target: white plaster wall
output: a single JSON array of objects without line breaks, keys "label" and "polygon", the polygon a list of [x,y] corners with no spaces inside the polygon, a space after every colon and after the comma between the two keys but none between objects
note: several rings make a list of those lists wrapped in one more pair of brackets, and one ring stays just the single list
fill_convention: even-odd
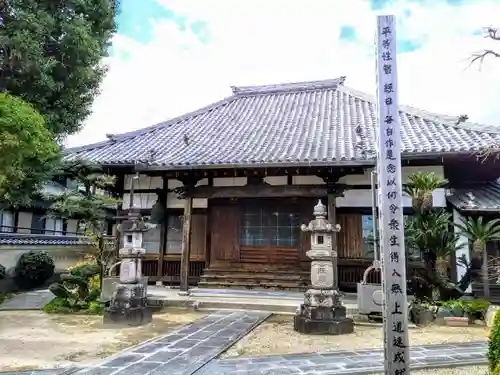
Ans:
[{"label": "white plaster wall", "polygon": [[[149,176],[144,174],[140,174],[138,181],[135,181],[134,188],[142,190],[145,189],[151,189],[151,190],[159,188],[163,188],[163,181],[162,177],[158,176]],[[136,175],[134,174],[132,175],[125,175],[124,182],[124,190],[130,190],[131,184],[131,179]]]},{"label": "white plaster wall", "polygon": [[[372,193],[370,189],[352,189],[346,191],[343,197],[337,197],[336,202],[338,207],[372,207]],[[446,207],[445,189],[436,189],[433,193],[433,207]],[[403,196],[403,207],[411,207],[411,198],[407,196]]]},{"label": "white plaster wall", "polygon": [[[464,255],[469,263],[470,259],[470,252],[468,239],[464,236],[460,235],[459,239],[456,245],[457,246],[455,254],[457,260]],[[466,271],[464,267],[460,266],[458,261],[456,264],[456,270],[457,280],[460,280],[464,275]],[[453,221],[454,225],[462,223],[463,217],[457,210],[453,210]],[[473,292],[470,284],[465,293],[471,293]],[[458,228],[455,227],[455,230],[458,231]]]},{"label": "white plaster wall", "polygon": [[269,176],[264,178],[264,181],[270,185],[287,185],[287,176]]},{"label": "white plaster wall", "polygon": [[62,271],[67,269],[72,266],[76,265],[79,262],[83,261],[86,254],[89,250],[86,246],[30,246],[26,245],[18,246],[4,246],[0,246],[0,263],[9,271],[14,268],[22,254],[29,251],[46,251],[51,256],[54,261],[56,271]]},{"label": "white plaster wall", "polygon": [[[167,193],[167,208],[171,208],[184,209],[184,200],[180,199],[177,199],[177,195],[174,193]],[[207,208],[208,204],[208,200],[205,198],[194,198],[193,201],[193,208]],[[182,182],[178,180],[174,179],[168,179],[168,189],[174,189],[183,186]],[[203,186],[208,184],[208,179],[205,178],[199,181],[196,186]]]},{"label": "white plaster wall", "polygon": [[[374,168],[366,168],[363,175],[350,175],[342,177],[339,181],[339,183],[351,185],[371,185],[371,179],[370,175]],[[418,171],[431,172],[435,173],[438,177],[444,178],[444,166],[426,166],[424,167],[403,167],[402,169],[403,181],[405,184],[408,180],[408,176]]]},{"label": "white plaster wall", "polygon": [[[156,203],[157,197],[157,193],[151,192],[153,193],[134,193],[133,201],[133,205],[140,208],[144,209],[148,208],[149,209]],[[130,193],[124,193],[123,198],[122,209],[126,209],[130,208]]]},{"label": "white plaster wall", "polygon": [[[371,194],[370,190],[351,190],[346,192],[345,197],[336,198],[338,207],[371,207]],[[370,174],[373,168],[366,168],[363,175],[349,175],[341,178],[338,182],[350,185],[370,185]],[[408,181],[408,176],[418,171],[433,172],[444,179],[444,171],[442,166],[427,166],[425,167],[403,167],[402,170],[404,183]],[[213,179],[213,186],[218,187],[245,186],[247,181],[247,177],[221,177]],[[156,201],[156,193],[136,193],[134,196],[134,202],[138,207],[151,209]],[[154,189],[162,187],[162,181],[161,177],[152,177],[140,175],[139,182],[136,186],[137,189]],[[309,176],[293,176],[292,181],[293,185],[323,185],[326,183],[318,176],[311,175]],[[433,193],[434,207],[446,207],[445,193],[444,189],[438,189]],[[167,194],[167,207],[181,209],[185,206],[183,200],[179,200],[174,193]],[[264,179],[269,185],[287,185],[287,176],[269,176]],[[193,208],[206,208],[209,200],[201,198],[197,198],[193,200]],[[168,188],[171,189],[182,186],[182,182],[175,179],[168,179]],[[123,207],[125,209],[129,208],[129,194],[124,194]],[[410,207],[411,203],[410,198],[404,197],[403,202],[404,206]],[[134,175],[127,175],[125,189],[130,189],[130,178]],[[198,182],[197,186],[209,184],[206,178]]]},{"label": "white plaster wall", "polygon": [[295,185],[324,185],[325,183],[322,178],[312,175],[310,176],[293,176],[292,179],[292,183]]},{"label": "white plaster wall", "polygon": [[219,187],[226,186],[245,186],[247,183],[247,177],[224,177],[220,178],[214,178],[213,181],[213,186],[221,186]]}]

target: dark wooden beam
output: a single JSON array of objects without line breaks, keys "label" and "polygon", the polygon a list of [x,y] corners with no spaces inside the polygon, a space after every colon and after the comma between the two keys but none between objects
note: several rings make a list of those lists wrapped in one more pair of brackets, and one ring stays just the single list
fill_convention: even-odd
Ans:
[{"label": "dark wooden beam", "polygon": [[[166,252],[167,232],[168,221],[168,217],[165,217],[161,224],[160,243],[160,251],[158,259],[158,279],[157,283],[162,284],[163,273],[163,269],[164,257]],[[165,198],[163,202],[165,206],[165,213],[167,209],[167,199],[166,199],[168,192],[168,178],[164,175],[162,178],[163,181],[162,192]]]},{"label": "dark wooden beam", "polygon": [[192,211],[193,201],[193,197],[186,197],[185,199],[183,219],[182,236],[182,249],[180,271],[180,290],[179,294],[184,295],[189,294],[189,285],[188,283],[189,271],[191,236]]},{"label": "dark wooden beam", "polygon": [[[183,224],[182,231],[182,249],[180,271],[180,288],[179,295],[189,295],[189,278],[190,260],[192,225],[193,197],[185,195],[184,200]],[[188,191],[194,189],[200,178],[197,178],[193,175],[188,175],[177,178],[182,181],[185,189]]]},{"label": "dark wooden beam", "polygon": [[231,187],[220,187],[200,186],[189,189],[186,193],[190,198],[245,198],[268,197],[323,197],[327,195],[327,185],[245,185],[247,186]]}]

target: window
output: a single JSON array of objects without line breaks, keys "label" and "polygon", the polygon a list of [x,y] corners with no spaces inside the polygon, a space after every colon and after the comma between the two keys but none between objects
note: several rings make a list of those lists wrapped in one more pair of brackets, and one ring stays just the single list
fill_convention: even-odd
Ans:
[{"label": "window", "polygon": [[[374,258],[374,247],[373,224],[372,215],[362,215],[362,227],[363,247],[365,257]],[[406,252],[408,260],[418,260],[422,259],[420,253],[417,249],[405,247]],[[412,217],[404,214],[404,222],[405,222]]]},{"label": "window", "polygon": [[31,233],[34,234],[44,234],[45,232],[45,226],[46,220],[43,216],[43,215],[37,213],[33,213],[32,215],[31,226]]},{"label": "window", "polygon": [[158,225],[154,228],[152,228],[145,232],[143,236],[143,243],[142,247],[146,250],[146,253],[156,253],[158,254],[160,250],[161,230],[161,225]]},{"label": "window", "polygon": [[293,211],[293,207],[283,205],[269,204],[260,208],[253,202],[244,206],[241,224],[240,240],[240,244],[244,246],[259,247],[286,247],[293,248],[298,246],[300,235],[300,229],[299,214]]},{"label": "window", "polygon": [[362,227],[363,249],[363,255],[370,258],[374,257],[374,244],[375,240],[373,230],[373,219],[372,215],[362,215]]},{"label": "window", "polygon": [[1,227],[0,228],[0,232],[8,232],[10,233],[14,232],[14,216],[12,212],[8,211],[0,211],[0,223]]},{"label": "window", "polygon": [[174,215],[168,215],[167,226],[167,233],[166,254],[181,254],[182,250],[182,215],[178,215],[172,214]]},{"label": "window", "polygon": [[64,235],[64,220],[61,218],[49,218],[45,220],[45,234],[52,235],[60,235],[58,236]]}]

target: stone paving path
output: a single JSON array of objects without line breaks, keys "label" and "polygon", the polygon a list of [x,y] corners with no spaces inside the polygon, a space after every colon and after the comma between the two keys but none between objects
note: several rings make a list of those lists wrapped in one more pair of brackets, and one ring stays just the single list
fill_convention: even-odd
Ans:
[{"label": "stone paving path", "polygon": [[109,358],[95,367],[79,370],[74,374],[83,375],[180,375],[189,375],[193,374],[266,319],[270,314],[266,313],[246,312],[217,312],[207,316],[166,335],[155,338]]},{"label": "stone paving path", "polygon": [[[196,321],[166,335],[154,338],[108,358],[96,366],[83,369],[72,368],[0,373],[0,375],[157,375],[344,375],[365,375],[383,372],[383,351],[379,349],[368,349],[352,351],[334,351],[322,354],[318,353],[279,355],[259,357],[242,357],[223,359],[216,359],[221,353],[266,319],[271,314],[252,312],[225,312],[219,311]],[[487,342],[472,342],[467,343],[416,346],[410,347],[411,369],[474,365],[487,363],[486,358]]]},{"label": "stone paving path", "polygon": [[76,371],[76,369],[74,368],[59,368],[57,369],[45,369],[41,370],[23,371],[1,372],[0,373],[2,375],[68,375]]},{"label": "stone paving path", "polygon": [[0,311],[13,310],[39,310],[44,308],[48,303],[52,301],[55,297],[50,291],[46,289],[47,290],[41,290],[25,292],[15,295],[0,305]]},{"label": "stone paving path", "polygon": [[[372,374],[383,371],[383,351],[379,348],[354,351],[333,351],[329,353],[317,354],[294,354],[278,356],[227,359],[214,361],[195,374],[198,375],[295,375]],[[412,346],[410,350],[411,368],[453,367],[486,363],[486,352],[487,342],[474,342],[472,343],[465,343],[419,346]]]}]

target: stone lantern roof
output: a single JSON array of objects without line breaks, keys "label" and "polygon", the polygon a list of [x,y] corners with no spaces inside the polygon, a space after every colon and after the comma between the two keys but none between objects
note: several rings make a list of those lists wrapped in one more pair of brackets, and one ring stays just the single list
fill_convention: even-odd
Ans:
[{"label": "stone lantern roof", "polygon": [[148,226],[146,224],[143,220],[139,209],[136,207],[132,207],[129,211],[128,215],[126,220],[121,223],[118,228],[120,232],[145,232],[149,230]]},{"label": "stone lantern roof", "polygon": [[327,220],[327,210],[320,198],[315,206],[314,205],[313,214],[316,218],[310,221],[308,225],[303,224],[300,229],[305,232],[321,232],[325,233],[338,232],[342,229],[339,224],[333,225]]}]

